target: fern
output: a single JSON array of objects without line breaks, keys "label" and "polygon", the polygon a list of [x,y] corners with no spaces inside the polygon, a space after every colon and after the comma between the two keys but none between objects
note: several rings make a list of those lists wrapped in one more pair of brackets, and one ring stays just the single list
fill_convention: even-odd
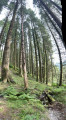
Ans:
[{"label": "fern", "polygon": [[36,115],[28,115],[30,114],[27,115],[20,120],[39,120],[39,117],[38,119]]},{"label": "fern", "polygon": [[8,95],[10,96],[4,96],[9,99],[14,100],[18,99],[18,97],[13,95]]},{"label": "fern", "polygon": [[1,94],[5,96],[13,95],[17,95],[19,93],[15,90],[17,89],[15,89],[11,86],[10,86]]},{"label": "fern", "polygon": [[31,96],[28,94],[23,93],[25,94],[19,96],[20,99],[25,100],[34,99],[34,96]]}]

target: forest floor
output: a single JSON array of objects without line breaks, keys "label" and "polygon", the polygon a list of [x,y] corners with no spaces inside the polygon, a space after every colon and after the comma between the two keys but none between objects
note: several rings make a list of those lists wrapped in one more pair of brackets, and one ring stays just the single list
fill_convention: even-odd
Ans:
[{"label": "forest floor", "polygon": [[[65,120],[66,104],[66,97],[65,95],[66,91],[65,86],[60,87],[52,86],[47,86],[44,84],[36,82],[35,79],[28,75],[28,78],[29,88],[26,92],[24,89],[24,79],[19,76],[18,75],[17,71],[14,71],[12,68],[11,70],[11,74],[13,79],[16,83],[17,84],[12,84],[10,83],[4,84],[0,82],[0,120]],[[57,101],[52,105],[50,106],[52,107],[47,108],[46,109],[47,105],[43,105],[39,98],[42,93],[45,90],[51,90],[53,93],[53,98]]]}]

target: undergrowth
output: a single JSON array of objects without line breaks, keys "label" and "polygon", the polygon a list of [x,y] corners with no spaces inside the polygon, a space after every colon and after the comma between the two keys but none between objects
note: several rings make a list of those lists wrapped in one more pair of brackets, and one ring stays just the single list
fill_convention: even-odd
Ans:
[{"label": "undergrowth", "polygon": [[6,100],[6,103],[8,107],[11,111],[9,112],[13,112],[11,114],[12,120],[15,120],[13,119],[18,120],[44,120],[42,119],[48,120],[48,116],[46,114],[47,110],[42,104],[40,100],[38,99],[40,95],[41,95],[44,90],[49,90],[53,93],[53,97],[58,101],[62,103],[66,104],[66,99],[65,95],[66,91],[65,86],[60,87],[55,85],[51,86],[48,86],[42,83],[36,82],[35,79],[29,76],[28,77],[28,81],[29,87],[27,91],[25,90],[24,89],[24,78],[23,78],[19,76],[18,77],[18,72],[13,70],[12,69],[11,75],[12,73],[12,77],[16,83],[17,84],[10,84],[10,86],[7,85],[6,88],[4,85],[0,85],[1,91],[0,90],[0,95],[3,95],[5,100]]}]

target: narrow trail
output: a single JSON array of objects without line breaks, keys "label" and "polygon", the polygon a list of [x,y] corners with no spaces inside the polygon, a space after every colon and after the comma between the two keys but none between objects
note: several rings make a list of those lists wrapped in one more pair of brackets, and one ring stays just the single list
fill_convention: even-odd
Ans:
[{"label": "narrow trail", "polygon": [[66,106],[65,106],[61,104],[57,103],[52,107],[54,108],[49,108],[48,113],[49,111],[49,119],[52,120],[66,120]]},{"label": "narrow trail", "polygon": [[[66,120],[66,116],[65,118],[66,112],[66,107],[62,106],[61,107],[59,103],[55,105],[54,104],[54,108],[49,108],[48,111],[47,115],[48,115],[49,120]],[[11,117],[12,119],[11,115],[12,113],[11,109],[8,108],[6,102],[6,100],[2,98],[0,98],[0,111],[1,109],[0,114],[0,120],[12,120]],[[44,120],[46,119],[41,119]],[[16,118],[15,120],[17,120]],[[16,113],[15,112],[15,114],[16,114]]]},{"label": "narrow trail", "polygon": [[[46,91],[43,91],[42,95],[40,95],[40,100],[41,100],[43,105],[48,105],[47,109],[48,107],[48,118],[51,120],[66,120],[66,105],[64,105],[61,103],[56,101],[56,99],[53,103],[52,101],[50,102],[47,95],[46,96]],[[50,96],[50,93],[49,94]],[[51,97],[52,97],[52,96],[51,95]],[[51,98],[51,100],[52,100],[52,99]]]},{"label": "narrow trail", "polygon": [[[56,102],[53,104],[48,106],[48,109],[47,109],[47,115],[46,115],[48,117],[49,120],[66,120],[65,114],[66,115],[66,106],[63,105],[64,105],[59,103],[59,102]],[[14,118],[12,118],[13,116],[12,115],[14,115],[18,117],[19,110],[18,109],[14,109],[14,110],[8,107],[8,105],[7,105],[7,99],[4,98],[5,98],[0,96],[0,120],[14,120]],[[5,85],[1,85],[1,87],[6,88],[8,87],[8,85],[5,86]],[[22,120],[20,119],[19,118],[17,119],[16,117],[15,120]],[[45,120],[45,118],[43,118],[41,120]],[[15,73],[15,76],[17,77]],[[34,120],[36,120],[35,118]],[[38,90],[36,89],[36,90]],[[1,68],[1,67],[0,67]],[[0,70],[1,70],[1,69]],[[12,72],[12,71],[11,71]],[[15,87],[15,86],[14,86]],[[20,88],[21,89],[21,88]],[[34,89],[35,90],[35,89]],[[44,114],[45,114],[45,113]]]},{"label": "narrow trail", "polygon": [[7,108],[6,100],[5,100],[2,98],[0,98],[0,120],[11,120],[10,114],[9,110],[10,111],[8,107]]}]

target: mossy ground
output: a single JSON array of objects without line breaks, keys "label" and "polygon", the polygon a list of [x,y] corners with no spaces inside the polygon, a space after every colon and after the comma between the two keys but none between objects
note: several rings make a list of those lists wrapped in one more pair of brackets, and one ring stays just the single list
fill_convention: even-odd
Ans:
[{"label": "mossy ground", "polygon": [[[64,103],[66,102],[65,92],[66,94],[65,86],[60,87],[52,86],[46,86],[45,84],[36,82],[34,78],[30,77],[30,75],[28,75],[28,81],[29,87],[27,91],[24,90],[24,79],[18,75],[18,72],[13,70],[12,68],[11,71],[11,72],[13,80],[17,83],[15,84],[9,84],[11,83],[4,84],[0,83],[0,94],[5,96],[3,97],[5,98],[0,98],[0,113],[1,111],[0,119],[7,120],[7,119],[10,120],[49,120],[48,115],[48,110],[45,108],[37,97],[40,95],[41,95],[42,91],[46,90],[50,90],[52,91],[54,95],[53,96],[56,100],[61,102]],[[19,96],[17,96],[17,94],[22,94]]]}]

